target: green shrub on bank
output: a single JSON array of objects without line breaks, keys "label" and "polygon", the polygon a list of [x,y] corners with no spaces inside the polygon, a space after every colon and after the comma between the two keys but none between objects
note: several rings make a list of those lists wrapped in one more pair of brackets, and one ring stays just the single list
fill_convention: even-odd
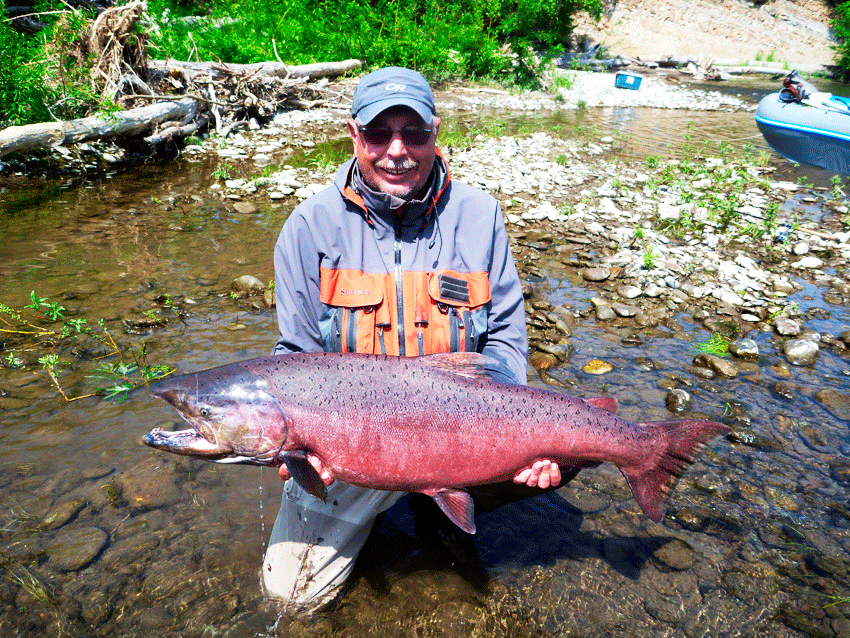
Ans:
[{"label": "green shrub on bank", "polygon": [[846,80],[850,73],[850,2],[845,2],[834,7],[835,14],[836,16],[832,22],[835,37],[839,44],[834,47],[836,54],[835,63],[844,73]]},{"label": "green shrub on bank", "polygon": [[[354,58],[362,59],[368,67],[392,64],[416,68],[435,79],[448,76],[473,77],[513,76],[518,81],[535,62],[530,50],[561,50],[568,45],[572,29],[572,16],[583,10],[598,18],[601,11],[600,0],[473,0],[462,3],[439,0],[238,0],[232,3],[196,3],[176,0],[149,0],[150,13],[158,21],[150,36],[151,55],[157,49],[179,59],[219,60],[240,63],[274,60],[274,49],[285,63],[297,64]],[[505,44],[515,55],[504,55]]]},{"label": "green shrub on bank", "polygon": [[0,100],[0,128],[32,122],[46,121],[52,119],[47,106],[50,102],[48,91],[45,85],[43,58],[43,46],[38,40],[17,33],[5,23],[0,22]]},{"label": "green shrub on bank", "polygon": [[[493,79],[507,85],[534,86],[541,66],[537,52],[559,54],[569,43],[573,16],[582,10],[597,18],[601,15],[601,0],[471,0],[462,3],[448,0],[233,0],[149,0],[146,16],[150,22],[141,27],[146,31],[149,57],[246,63],[279,59],[290,65],[358,58],[369,67],[397,65],[418,69],[433,81],[457,78]],[[78,11],[39,16],[52,25],[38,34],[21,36],[4,23],[0,27],[0,126],[83,116],[103,108],[92,92],[88,58],[65,56],[70,34],[83,32],[75,28],[92,17]],[[39,0],[39,11],[62,10],[69,6],[58,0]]]}]

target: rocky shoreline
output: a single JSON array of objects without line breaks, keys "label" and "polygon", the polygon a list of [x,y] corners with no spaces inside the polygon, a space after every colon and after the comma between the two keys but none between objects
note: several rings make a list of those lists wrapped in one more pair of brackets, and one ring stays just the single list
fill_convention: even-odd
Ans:
[{"label": "rocky shoreline", "polygon": [[[555,307],[528,291],[531,344],[539,351],[531,362],[545,370],[563,360],[562,342],[577,319],[589,316],[637,330],[659,325],[677,313],[688,312],[712,333],[720,333],[740,360],[759,357],[748,334],[754,331],[774,331],[778,337],[777,352],[791,365],[812,365],[821,346],[844,354],[850,345],[850,325],[836,334],[819,334],[807,329],[799,305],[790,298],[806,280],[825,290],[824,299],[838,306],[850,302],[850,239],[848,209],[840,189],[815,191],[793,183],[773,180],[765,154],[695,157],[689,161],[650,158],[641,164],[625,162],[617,155],[619,141],[612,137],[572,140],[541,131],[527,135],[478,136],[453,140],[444,148],[455,178],[481,188],[501,200],[522,277],[541,277],[547,266],[572,271],[593,293],[586,307]],[[661,77],[646,78],[638,91],[614,89],[612,74],[568,72],[570,87],[519,96],[500,91],[461,89],[439,97],[443,118],[467,111],[547,111],[585,106],[638,106],[716,110],[744,110],[752,108],[736,97],[668,83]],[[296,203],[330,184],[334,168],[286,166],[258,177],[222,180],[212,188],[239,210],[250,213],[262,201]],[[270,164],[281,149],[293,144],[310,147],[314,142],[297,137],[312,126],[343,125],[344,110],[282,113],[273,124],[252,135],[236,135],[214,151],[227,162],[249,161],[259,168]],[[697,363],[724,377],[738,374],[734,368],[709,355]],[[797,220],[799,209],[818,205],[825,213],[819,223]],[[206,145],[186,149],[188,154],[205,154],[211,151]]]}]

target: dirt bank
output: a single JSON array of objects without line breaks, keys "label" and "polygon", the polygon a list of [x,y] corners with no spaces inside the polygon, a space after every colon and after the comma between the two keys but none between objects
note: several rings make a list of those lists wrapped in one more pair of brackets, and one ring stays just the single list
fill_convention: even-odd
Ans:
[{"label": "dirt bank", "polygon": [[686,56],[702,56],[726,62],[772,62],[790,66],[832,64],[834,53],[831,47],[835,44],[830,28],[833,12],[823,0],[772,0],[760,6],[738,0],[669,0],[662,2],[650,2],[646,0],[605,0],[606,12],[602,20],[595,24],[585,17],[580,20],[575,33],[586,35],[608,47],[611,53],[629,57]]}]

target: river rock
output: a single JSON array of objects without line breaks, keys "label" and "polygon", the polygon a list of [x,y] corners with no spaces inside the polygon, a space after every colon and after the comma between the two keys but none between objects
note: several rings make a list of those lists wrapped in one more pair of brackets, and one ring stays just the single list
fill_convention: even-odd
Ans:
[{"label": "river rock", "polygon": [[777,333],[782,336],[795,337],[801,334],[801,328],[799,324],[796,320],[786,317],[777,317],[774,322],[774,327]]},{"label": "river rock", "polygon": [[783,351],[788,362],[793,365],[802,366],[807,366],[813,364],[817,357],[819,350],[818,344],[807,339],[793,339],[786,341],[783,345]]},{"label": "river rock", "polygon": [[557,365],[558,361],[554,355],[546,352],[534,351],[529,357],[529,363],[539,372],[543,372]]},{"label": "river rock", "polygon": [[759,353],[759,348],[754,339],[744,338],[736,340],[729,344],[728,351],[734,356],[741,359],[750,360],[754,360],[758,359]]},{"label": "river rock", "polygon": [[250,202],[245,202],[241,201],[233,204],[233,208],[238,212],[244,214],[248,214],[252,213],[257,212],[258,209],[256,205]]},{"label": "river rock", "polygon": [[139,463],[126,471],[119,473],[115,479],[115,488],[121,495],[133,508],[144,509],[169,506],[177,503],[182,499],[182,493],[176,481],[177,475],[175,462],[165,457],[160,456],[150,458]]},{"label": "river rock", "polygon": [[583,366],[582,371],[588,374],[601,375],[612,371],[613,367],[610,363],[596,359],[591,359]]},{"label": "river rock", "polygon": [[93,562],[107,545],[108,537],[107,533],[98,527],[82,527],[60,535],[47,547],[48,565],[59,571],[79,571]]},{"label": "river rock", "polygon": [[732,378],[737,377],[739,371],[736,365],[731,361],[715,355],[705,354],[700,354],[695,357],[693,361],[694,365],[699,367],[708,368],[721,377]]},{"label": "river rock", "polygon": [[619,317],[627,318],[631,318],[635,317],[639,313],[639,309],[633,306],[616,302],[610,306]]},{"label": "river rock", "polygon": [[691,397],[689,393],[683,389],[679,388],[674,388],[666,395],[665,403],[668,410],[675,413],[683,412],[689,409],[691,404]]},{"label": "river rock", "polygon": [[624,299],[634,299],[640,296],[643,293],[639,287],[632,285],[626,285],[621,287],[617,290],[617,294],[619,295]]},{"label": "river rock", "polygon": [[694,550],[686,543],[678,539],[671,539],[654,552],[653,556],[662,566],[670,570],[677,571],[683,571],[691,568],[697,559]]},{"label": "river rock", "polygon": [[611,269],[606,267],[592,267],[583,269],[582,276],[585,281],[596,282],[601,282],[607,280],[611,274]]},{"label": "river rock", "polygon": [[831,413],[836,417],[843,420],[850,420],[850,394],[840,392],[830,388],[824,388],[815,393],[816,400],[820,403]]},{"label": "river rock", "polygon": [[262,294],[266,288],[265,284],[255,276],[249,275],[243,275],[231,281],[231,290],[241,297],[245,297]]},{"label": "river rock", "polygon": [[43,530],[51,530],[60,528],[74,518],[86,506],[87,501],[82,498],[62,503],[53,508],[41,521],[38,525],[38,529]]}]

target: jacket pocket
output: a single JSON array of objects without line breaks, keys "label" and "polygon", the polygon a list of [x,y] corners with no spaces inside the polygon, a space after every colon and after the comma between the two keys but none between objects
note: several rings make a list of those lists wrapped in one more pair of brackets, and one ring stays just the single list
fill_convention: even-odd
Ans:
[{"label": "jacket pocket", "polygon": [[383,302],[383,293],[378,276],[357,271],[324,269],[320,273],[320,298],[323,304],[323,313],[320,319],[320,326],[326,351],[372,353],[376,352],[376,322],[377,310]]},{"label": "jacket pocket", "polygon": [[451,351],[477,351],[487,331],[487,317],[491,293],[487,273],[463,273],[447,270],[440,270],[429,275],[428,289],[430,304],[428,326],[428,353]]}]

